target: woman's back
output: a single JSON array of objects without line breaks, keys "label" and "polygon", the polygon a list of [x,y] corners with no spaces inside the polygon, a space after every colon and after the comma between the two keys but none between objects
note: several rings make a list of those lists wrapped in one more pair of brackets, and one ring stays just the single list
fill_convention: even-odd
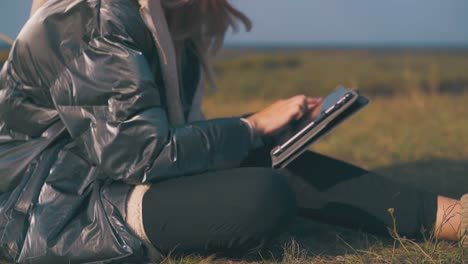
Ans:
[{"label": "woman's back", "polygon": [[[65,131],[77,131],[86,121],[75,122],[70,117],[67,122],[60,114],[86,111],[84,105],[104,105],[113,88],[92,86],[91,82],[99,71],[95,68],[82,69],[83,75],[70,78],[70,71],[97,64],[93,63],[76,65],[99,39],[108,36],[133,38],[141,43],[138,48],[150,55],[152,39],[138,15],[138,5],[132,1],[76,1],[63,0],[49,2],[48,7],[39,10],[24,27],[12,49],[11,54],[0,75],[0,135],[1,139],[0,152],[1,201],[3,205],[1,209],[0,228],[3,234],[1,243],[6,257],[20,262],[25,261],[56,263],[68,259],[81,262],[130,255],[139,243],[130,233],[118,227],[124,225],[123,219],[106,199],[102,199],[101,188],[105,188],[105,181],[98,181],[99,173],[86,155],[78,133],[71,135]],[[67,109],[60,109],[59,102],[68,101]],[[101,249],[99,258],[95,253],[97,248]],[[74,90],[76,87],[87,91],[82,92]],[[97,62],[98,58],[87,58]],[[131,31],[126,26],[134,27]]]}]

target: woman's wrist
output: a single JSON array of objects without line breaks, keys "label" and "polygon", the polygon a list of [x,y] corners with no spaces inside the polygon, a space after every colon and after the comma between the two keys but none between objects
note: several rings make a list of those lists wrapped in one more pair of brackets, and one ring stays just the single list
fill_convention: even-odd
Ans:
[{"label": "woman's wrist", "polygon": [[250,120],[247,118],[241,118],[241,121],[245,123],[247,126],[249,130],[250,135],[250,139],[252,143],[255,147],[263,145],[263,141],[256,128],[254,123]]},{"label": "woman's wrist", "polygon": [[253,121],[251,121],[246,118],[241,118],[241,121],[245,123],[247,126],[249,130],[250,136],[253,142],[256,136],[257,138],[257,133],[253,123],[251,122]]}]

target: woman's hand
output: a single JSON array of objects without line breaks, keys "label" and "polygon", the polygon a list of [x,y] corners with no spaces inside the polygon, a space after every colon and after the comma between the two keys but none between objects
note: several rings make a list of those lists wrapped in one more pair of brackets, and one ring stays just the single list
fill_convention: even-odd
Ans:
[{"label": "woman's hand", "polygon": [[322,98],[314,98],[303,95],[299,95],[286,99],[280,100],[249,117],[247,119],[252,125],[258,135],[263,136],[270,135],[280,131],[285,128],[293,120],[299,120],[305,115],[309,114],[315,117],[318,115],[322,101]]}]

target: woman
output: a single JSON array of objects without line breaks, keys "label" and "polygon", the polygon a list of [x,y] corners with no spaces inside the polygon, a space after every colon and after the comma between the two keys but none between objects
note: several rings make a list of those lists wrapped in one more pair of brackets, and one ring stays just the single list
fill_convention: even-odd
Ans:
[{"label": "woman", "polygon": [[257,250],[282,231],[296,214],[313,219],[383,234],[392,223],[386,209],[394,208],[401,233],[417,237],[421,226],[436,226],[440,238],[455,239],[464,237],[467,213],[462,202],[400,185],[351,165],[311,152],[305,154],[283,171],[270,170],[266,146],[260,147],[262,139],[283,130],[291,120],[315,113],[321,100],[300,95],[280,101],[244,119],[236,117],[204,121],[200,109],[201,91],[198,87],[202,74],[214,85],[207,55],[221,46],[226,30],[240,22],[250,28],[250,21],[225,0],[49,0],[34,4],[33,15],[20,33],[2,70],[0,77],[0,225],[3,258],[17,262],[40,263],[70,263],[156,260],[163,255],[192,253],[238,255]]}]

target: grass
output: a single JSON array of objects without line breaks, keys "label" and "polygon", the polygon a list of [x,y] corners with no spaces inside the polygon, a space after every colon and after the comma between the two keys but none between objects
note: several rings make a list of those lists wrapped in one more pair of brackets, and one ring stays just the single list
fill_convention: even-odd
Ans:
[{"label": "grass", "polygon": [[394,50],[372,50],[359,49],[355,50],[289,50],[274,52],[249,52],[229,53],[223,56],[216,64],[216,70],[220,77],[219,80],[220,92],[215,96],[226,101],[261,99],[266,100],[286,97],[296,93],[307,93],[326,94],[330,88],[340,84],[350,87],[359,87],[361,91],[369,95],[386,96],[413,92],[417,89],[426,92],[457,92],[457,89],[468,89],[468,51]]}]

